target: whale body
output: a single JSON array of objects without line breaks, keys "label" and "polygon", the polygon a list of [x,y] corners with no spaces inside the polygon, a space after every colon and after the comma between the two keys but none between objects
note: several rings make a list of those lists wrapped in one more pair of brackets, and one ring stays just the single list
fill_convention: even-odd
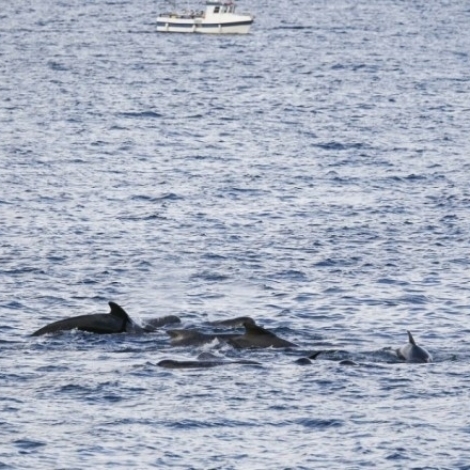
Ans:
[{"label": "whale body", "polygon": [[198,356],[196,360],[179,360],[165,359],[158,362],[157,365],[160,367],[172,369],[180,369],[207,368],[225,365],[238,364],[261,365],[259,362],[251,360],[239,359],[234,359],[230,360],[213,355],[212,353],[204,352]]},{"label": "whale body", "polygon": [[226,328],[241,327],[246,323],[255,324],[255,322],[251,317],[243,316],[239,316],[241,317],[230,318],[232,319],[221,320],[217,320],[209,322],[209,324],[218,328]]},{"label": "whale body", "polygon": [[[246,317],[241,317],[243,320],[243,325],[245,329],[245,334],[235,333],[204,333],[194,329],[173,329],[165,331],[171,338],[171,345],[178,346],[199,345],[212,342],[216,339],[221,342],[225,342],[238,349],[253,348],[280,348],[297,347],[297,345],[281,338],[269,331],[256,324],[253,319]],[[234,320],[238,322],[239,318]]]},{"label": "whale body", "polygon": [[200,345],[210,343],[216,339],[220,341],[227,341],[235,337],[241,336],[238,334],[233,334],[229,333],[221,334],[217,334],[203,333],[197,330],[191,329],[172,329],[165,332],[170,336],[171,340],[170,341],[172,346],[181,346]]},{"label": "whale body", "polygon": [[418,363],[428,363],[432,362],[432,356],[423,348],[417,345],[410,331],[407,331],[408,335],[409,342],[405,345],[397,349],[396,353],[399,358],[407,362]]},{"label": "whale body", "polygon": [[166,359],[158,362],[157,365],[160,367],[171,369],[185,369],[204,368],[208,368],[226,365],[240,364],[251,365],[260,365],[260,363],[256,361],[248,360],[234,360],[230,361],[226,360],[184,360],[186,361]]},{"label": "whale body", "polygon": [[180,317],[173,315],[169,315],[150,319],[144,321],[142,328],[144,332],[151,332],[155,331],[164,326],[177,323],[181,323]]},{"label": "whale body", "polygon": [[77,329],[77,330],[90,332],[100,334],[108,334],[125,332],[127,327],[131,325],[132,321],[124,309],[114,302],[108,302],[111,310],[108,314],[92,314],[84,315],[68,318],[51,323],[34,332],[31,336],[39,336],[44,334]]},{"label": "whale body", "polygon": [[245,334],[237,336],[228,340],[229,344],[236,348],[280,348],[297,347],[297,345],[288,341],[278,337],[278,336],[253,322],[244,322],[243,324],[245,328]]}]

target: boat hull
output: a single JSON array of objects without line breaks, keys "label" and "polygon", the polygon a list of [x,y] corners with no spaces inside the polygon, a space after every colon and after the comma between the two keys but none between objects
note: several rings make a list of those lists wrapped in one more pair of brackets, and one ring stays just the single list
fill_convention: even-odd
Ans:
[{"label": "boat hull", "polygon": [[248,34],[253,21],[252,17],[242,20],[227,22],[210,22],[201,20],[165,17],[160,16],[157,20],[157,32],[193,33],[212,34]]}]

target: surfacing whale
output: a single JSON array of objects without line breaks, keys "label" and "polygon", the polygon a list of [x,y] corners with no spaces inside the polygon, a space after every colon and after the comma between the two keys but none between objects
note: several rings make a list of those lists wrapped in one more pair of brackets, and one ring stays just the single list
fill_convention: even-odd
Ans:
[{"label": "surfacing whale", "polygon": [[151,332],[155,331],[164,326],[177,323],[181,323],[180,317],[173,315],[166,315],[168,316],[159,317],[143,321],[142,330],[145,332]]},{"label": "surfacing whale", "polygon": [[[307,365],[312,364],[312,361],[315,361],[320,354],[324,352],[325,351],[318,351],[314,353],[313,353],[307,357],[301,357],[294,362],[300,365]],[[348,359],[343,359],[336,362],[340,365],[347,366],[355,366],[359,365],[358,363],[352,360]]]},{"label": "surfacing whale", "polygon": [[165,360],[161,360],[156,364],[160,367],[172,369],[189,369],[200,368],[208,368],[226,365],[240,364],[251,365],[260,365],[260,363],[256,361],[250,360],[186,360],[184,361],[167,359]]},{"label": "surfacing whale", "polygon": [[243,327],[244,323],[256,324],[252,317],[244,316],[239,316],[241,317],[236,317],[231,319],[211,321],[209,324],[216,327],[224,328]]},{"label": "surfacing whale", "polygon": [[416,363],[428,363],[432,362],[432,356],[423,348],[417,345],[410,331],[407,331],[408,335],[409,342],[405,345],[397,349],[396,353],[399,358],[407,362]]},{"label": "surfacing whale", "polygon": [[203,333],[197,330],[193,329],[173,329],[165,331],[171,338],[170,342],[172,346],[188,346],[193,345],[195,346],[210,343],[215,340],[223,341],[227,341],[232,338],[240,336],[238,333],[230,334],[232,333],[219,334],[215,334]]},{"label": "surfacing whale", "polygon": [[273,333],[251,322],[244,322],[243,325],[245,328],[245,334],[237,336],[228,340],[229,344],[236,348],[280,348],[297,347],[297,345],[281,338],[280,338]]},{"label": "surfacing whale", "polygon": [[77,330],[90,332],[100,334],[108,334],[125,332],[127,327],[131,325],[132,321],[128,315],[122,307],[115,303],[110,301],[109,304],[111,311],[107,314],[91,314],[78,316],[65,319],[54,322],[47,325],[34,332],[31,336],[39,336],[44,334],[77,329]]},{"label": "surfacing whale", "polygon": [[167,334],[171,337],[171,346],[180,346],[199,345],[212,342],[216,339],[221,342],[225,342],[238,349],[247,348],[279,348],[298,347],[295,344],[280,338],[273,333],[257,325],[250,317],[248,321],[242,321],[245,328],[245,334],[235,333],[203,333],[197,330],[191,329],[175,329],[167,330]]},{"label": "surfacing whale", "polygon": [[208,368],[225,365],[241,364],[250,365],[261,365],[258,361],[240,359],[230,360],[217,357],[210,353],[203,353],[195,360],[174,360],[168,359],[160,361],[156,364],[160,367],[172,369],[181,369]]}]

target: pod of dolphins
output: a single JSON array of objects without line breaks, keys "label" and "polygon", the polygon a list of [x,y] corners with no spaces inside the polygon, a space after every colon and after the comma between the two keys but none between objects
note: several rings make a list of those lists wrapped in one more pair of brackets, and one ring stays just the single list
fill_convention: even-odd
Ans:
[{"label": "pod of dolphins", "polygon": [[[178,346],[199,345],[212,342],[216,340],[226,343],[237,349],[266,348],[297,348],[296,344],[283,339],[259,325],[250,317],[237,317],[232,319],[213,322],[209,323],[215,328],[231,328],[243,326],[245,330],[244,334],[236,333],[204,333],[195,329],[170,329],[166,330],[172,346]],[[141,326],[136,324],[122,307],[114,302],[109,302],[110,312],[106,314],[94,314],[82,315],[63,319],[49,324],[34,332],[31,336],[36,336],[70,330],[78,330],[98,334],[108,334],[128,332],[135,333],[151,333],[164,326],[181,323],[179,317],[172,315],[157,318],[147,321]],[[193,361],[179,361],[167,359],[160,361],[158,365],[165,368],[188,368],[211,367],[229,364],[260,364],[250,360],[225,360],[206,353]],[[408,331],[408,342],[395,351],[398,358],[403,361],[413,363],[432,363],[432,356],[423,348],[417,345],[410,331]],[[300,358],[296,362],[300,364],[309,364],[323,352],[319,351],[307,357]],[[354,361],[344,360],[339,363],[345,365],[358,365]]]}]

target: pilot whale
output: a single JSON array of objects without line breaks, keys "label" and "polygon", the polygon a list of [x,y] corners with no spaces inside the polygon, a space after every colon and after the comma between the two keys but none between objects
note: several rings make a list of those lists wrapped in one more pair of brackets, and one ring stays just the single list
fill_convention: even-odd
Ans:
[{"label": "pilot whale", "polygon": [[167,369],[199,369],[235,364],[262,365],[257,361],[253,361],[249,359],[228,359],[216,356],[212,353],[204,352],[197,357],[197,359],[193,360],[178,361],[173,359],[164,359],[158,362],[157,366]]},{"label": "pilot whale", "polygon": [[396,353],[399,358],[407,362],[418,363],[428,363],[432,362],[432,356],[423,348],[417,345],[410,331],[407,331],[408,335],[409,342],[405,345],[397,349]]},{"label": "pilot whale", "polygon": [[108,334],[125,332],[127,328],[132,325],[132,321],[124,309],[116,303],[110,301],[109,304],[111,311],[107,314],[92,314],[84,315],[68,318],[51,323],[34,332],[31,336],[38,336],[54,332],[71,330],[75,329],[100,334]]},{"label": "pilot whale", "polygon": [[245,334],[235,333],[204,333],[194,329],[173,329],[165,331],[171,338],[171,345],[176,346],[198,345],[212,342],[216,339],[222,342],[225,342],[238,349],[253,348],[268,348],[270,347],[277,348],[298,347],[295,344],[278,337],[273,333],[256,324],[252,318],[244,318],[243,325],[245,329]]},{"label": "pilot whale", "polygon": [[241,317],[236,317],[231,319],[221,320],[217,320],[209,322],[209,324],[218,328],[224,328],[243,327],[243,324],[246,323],[255,324],[255,322],[252,317],[244,316],[239,316]]},{"label": "pilot whale", "polygon": [[[307,365],[312,364],[312,361],[316,360],[319,355],[325,352],[320,350],[314,353],[313,353],[307,357],[302,357],[296,360],[295,363],[301,365]],[[355,366],[359,365],[358,363],[350,359],[344,359],[337,362],[339,365],[346,366]]]},{"label": "pilot whale", "polygon": [[280,338],[273,333],[256,324],[253,322],[244,322],[243,325],[245,328],[245,334],[236,336],[228,340],[229,344],[236,348],[280,348],[297,347],[297,345],[281,338]]},{"label": "pilot whale", "polygon": [[196,360],[179,360],[165,359],[158,362],[157,366],[165,368],[176,369],[209,368],[224,365],[238,364],[255,365],[261,365],[259,362],[251,360],[239,359],[234,359],[230,360],[216,356],[211,353],[206,352],[199,355]]},{"label": "pilot whale", "polygon": [[221,334],[203,333],[197,330],[193,329],[173,329],[165,331],[171,338],[170,342],[172,346],[193,346],[205,344],[210,343],[215,340],[223,341],[227,341],[235,337],[240,337],[239,333],[233,333],[235,334],[227,333]]},{"label": "pilot whale", "polygon": [[160,367],[171,369],[185,369],[204,368],[208,368],[226,365],[240,364],[249,365],[261,365],[259,362],[251,360],[242,360],[244,359],[236,360],[183,360],[185,361],[177,360],[166,359],[158,362],[157,365]]},{"label": "pilot whale", "polygon": [[177,323],[181,323],[180,317],[173,315],[168,315],[166,316],[149,319],[144,321],[142,328],[143,332],[153,332],[164,326]]}]

